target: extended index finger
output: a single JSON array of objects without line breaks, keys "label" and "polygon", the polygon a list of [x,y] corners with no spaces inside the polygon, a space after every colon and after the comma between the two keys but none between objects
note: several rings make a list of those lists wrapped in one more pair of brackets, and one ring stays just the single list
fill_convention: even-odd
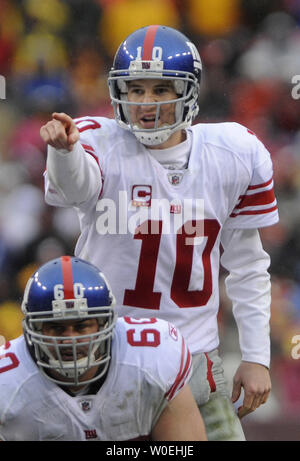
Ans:
[{"label": "extended index finger", "polygon": [[74,122],[72,118],[70,116],[63,112],[59,113],[54,112],[52,115],[52,118],[59,121],[65,125],[65,126],[68,125],[74,124]]}]

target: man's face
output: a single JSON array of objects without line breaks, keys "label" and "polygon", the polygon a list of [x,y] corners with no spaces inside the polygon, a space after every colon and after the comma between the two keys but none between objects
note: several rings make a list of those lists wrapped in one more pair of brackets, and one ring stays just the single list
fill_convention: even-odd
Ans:
[{"label": "man's face", "polygon": [[[87,319],[60,321],[54,321],[44,322],[42,329],[42,334],[49,336],[58,337],[64,337],[56,342],[59,344],[65,345],[67,347],[60,348],[61,354],[61,359],[64,361],[71,361],[80,359],[87,356],[89,347],[88,344],[76,347],[77,355],[76,359],[73,356],[72,341],[75,336],[89,335],[97,332],[99,329],[98,321],[94,318]],[[88,342],[88,338],[77,338],[76,343],[77,344]],[[53,349],[49,348],[56,359],[57,359],[54,346]]]},{"label": "man's face", "polygon": [[[153,79],[141,79],[128,82],[128,101],[131,102],[141,103],[162,102],[176,99],[177,95],[172,82],[167,80]],[[156,107],[155,105],[130,105],[128,109],[132,123],[137,124],[140,129],[151,129],[155,127]],[[159,111],[158,128],[167,125],[171,125],[175,123],[175,103],[161,105]]]}]

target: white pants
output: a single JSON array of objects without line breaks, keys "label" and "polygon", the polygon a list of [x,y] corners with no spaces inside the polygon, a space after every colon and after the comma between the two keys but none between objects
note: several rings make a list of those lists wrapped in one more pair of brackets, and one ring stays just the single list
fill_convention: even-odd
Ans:
[{"label": "white pants", "polygon": [[205,423],[207,435],[209,441],[245,441],[245,436],[241,424],[234,407],[231,401],[223,371],[222,364],[222,360],[219,356],[217,348],[206,354],[202,353],[193,355],[193,375],[191,379],[190,384],[192,391]]}]

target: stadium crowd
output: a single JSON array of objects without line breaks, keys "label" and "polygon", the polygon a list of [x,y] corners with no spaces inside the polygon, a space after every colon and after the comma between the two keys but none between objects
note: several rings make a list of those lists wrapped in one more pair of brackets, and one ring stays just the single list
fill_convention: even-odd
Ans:
[{"label": "stadium crowd", "polygon": [[[140,0],[0,0],[0,73],[6,80],[6,98],[0,100],[0,338],[12,339],[21,333],[20,297],[28,276],[41,264],[64,253],[72,254],[79,230],[77,218],[72,210],[51,208],[45,204],[43,190],[43,174],[47,152],[38,132],[53,111],[64,111],[74,116],[88,115],[113,116],[107,88],[107,73],[118,45],[131,31],[148,24],[163,24],[180,29],[197,44],[204,65],[198,122],[237,121],[255,132],[271,153],[274,166],[275,188],[279,206],[280,223],[261,232],[264,244],[272,259],[270,270],[273,282],[271,327],[275,408],[269,415],[297,416],[300,410],[300,359],[292,358],[293,338],[300,334],[300,178],[300,88],[298,96],[295,77],[300,74],[300,0],[294,0]],[[235,331],[231,321],[230,304],[223,290],[221,296],[220,323],[221,333],[229,358],[234,352]]]}]

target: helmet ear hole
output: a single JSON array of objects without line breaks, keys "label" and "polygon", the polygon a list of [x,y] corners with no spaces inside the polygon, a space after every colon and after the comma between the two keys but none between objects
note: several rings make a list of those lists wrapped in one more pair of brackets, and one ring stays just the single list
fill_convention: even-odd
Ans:
[{"label": "helmet ear hole", "polygon": [[185,82],[181,80],[175,80],[174,82],[174,86],[175,90],[178,95],[182,95],[184,92],[185,86]]},{"label": "helmet ear hole", "polygon": [[127,93],[128,91],[127,82],[121,79],[118,79],[116,83],[117,87],[121,94],[122,93]]},{"label": "helmet ear hole", "polygon": [[124,113],[123,106],[122,104],[119,104],[118,108],[119,114],[119,118],[122,122],[127,123],[128,123],[127,118],[126,118]]}]

